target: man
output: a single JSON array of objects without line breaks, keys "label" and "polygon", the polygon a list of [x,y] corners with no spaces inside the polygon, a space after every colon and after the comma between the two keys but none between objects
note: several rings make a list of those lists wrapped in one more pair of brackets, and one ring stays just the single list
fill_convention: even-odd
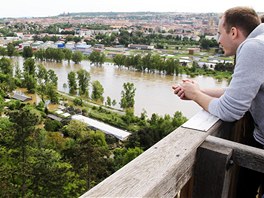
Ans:
[{"label": "man", "polygon": [[[222,47],[226,56],[236,55],[236,62],[234,72],[229,86],[225,89],[200,89],[197,84],[190,80],[185,80],[179,85],[173,86],[174,92],[177,95],[182,99],[189,99],[194,101],[207,111],[225,121],[231,122],[240,119],[248,111],[250,112],[254,120],[255,127],[252,140],[249,145],[263,149],[264,141],[264,56],[264,24],[260,24],[260,18],[253,9],[245,7],[236,7],[227,10],[223,15],[219,24],[219,43]],[[240,184],[237,197],[248,197],[246,198],[256,197],[258,185],[263,181],[263,175],[253,171],[245,170],[246,177],[250,176],[254,178],[247,178],[248,183]]]},{"label": "man", "polygon": [[264,23],[264,15],[261,15],[260,18],[262,23]]}]

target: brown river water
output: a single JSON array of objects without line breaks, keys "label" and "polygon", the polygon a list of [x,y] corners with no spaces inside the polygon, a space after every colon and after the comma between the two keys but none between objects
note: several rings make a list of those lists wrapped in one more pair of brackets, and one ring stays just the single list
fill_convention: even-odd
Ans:
[{"label": "brown river water", "polygon": [[[123,89],[123,84],[127,82],[133,83],[136,89],[135,100],[135,114],[139,115],[144,111],[146,111],[149,118],[154,112],[162,116],[166,114],[172,115],[177,111],[181,111],[183,115],[189,118],[196,114],[201,109],[198,105],[191,101],[182,101],[175,95],[174,95],[171,87],[173,84],[181,82],[181,80],[186,78],[186,76],[174,76],[155,74],[137,72],[124,69],[120,69],[111,63],[106,63],[101,67],[91,66],[89,61],[83,61],[79,64],[75,64],[72,62],[65,61],[61,63],[43,62],[41,63],[48,69],[54,70],[58,77],[58,90],[64,92],[68,93],[68,88],[63,88],[64,83],[68,84],[67,74],[71,71],[77,71],[82,68],[87,70],[91,76],[91,81],[98,80],[104,88],[104,94],[105,100],[108,95],[113,100],[114,98],[117,102],[116,108],[120,108],[119,104],[121,97],[121,92]],[[192,79],[199,83],[201,87],[224,87],[228,84],[225,80],[220,82],[211,77],[199,76]],[[23,57],[13,58],[13,61],[18,63],[21,68],[23,67]]]}]

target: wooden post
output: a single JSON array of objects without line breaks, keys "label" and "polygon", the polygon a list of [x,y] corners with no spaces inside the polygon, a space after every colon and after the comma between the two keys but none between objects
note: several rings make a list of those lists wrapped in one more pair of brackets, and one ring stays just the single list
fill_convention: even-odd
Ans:
[{"label": "wooden post", "polygon": [[224,147],[218,146],[206,142],[200,146],[197,151],[197,156],[196,163],[194,171],[194,183],[192,197],[195,198],[224,198],[228,197],[228,194],[230,182],[229,165],[232,154],[232,149]]}]

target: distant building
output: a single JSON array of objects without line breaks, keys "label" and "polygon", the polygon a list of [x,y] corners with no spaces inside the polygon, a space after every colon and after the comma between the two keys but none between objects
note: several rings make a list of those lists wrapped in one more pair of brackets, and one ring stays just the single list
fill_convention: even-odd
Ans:
[{"label": "distant building", "polygon": [[32,42],[33,41],[27,41],[25,42],[24,42],[20,44],[19,45],[19,50],[23,50],[24,47],[28,47],[31,46]]},{"label": "distant building", "polygon": [[91,45],[87,45],[86,42],[78,42],[75,46],[74,50],[77,51],[79,51],[83,53],[84,54],[88,55],[92,52]]},{"label": "distant building", "polygon": [[72,50],[75,48],[75,42],[71,41],[69,41],[65,44],[65,48]]},{"label": "distant building", "polygon": [[114,57],[117,55],[124,55],[125,53],[126,52],[113,51],[112,52],[108,52],[107,55],[107,57],[113,58]]},{"label": "distant building", "polygon": [[40,46],[38,47],[41,48],[45,49],[50,48],[54,48],[54,46],[55,46],[53,41],[47,41]]},{"label": "distant building", "polygon": [[35,41],[35,42],[31,44],[32,49],[34,50],[38,50],[41,46],[41,44],[42,46],[44,42],[42,41]]},{"label": "distant building", "polygon": [[64,41],[57,41],[55,44],[57,47],[58,48],[62,49],[65,48],[65,44]]},{"label": "distant building", "polygon": [[74,120],[78,120],[85,123],[91,127],[94,128],[98,129],[107,134],[113,135],[114,136],[120,140],[122,141],[126,140],[131,133],[125,131],[114,127],[104,123],[81,115],[73,115],[72,118]]},{"label": "distant building", "polygon": [[25,95],[24,93],[15,91],[13,96],[12,97],[12,98],[23,102],[27,101],[32,100],[32,98]]},{"label": "distant building", "polygon": [[132,49],[145,50],[153,50],[154,48],[154,46],[150,45],[146,45],[134,44],[130,44],[129,43],[128,48]]},{"label": "distant building", "polygon": [[200,48],[189,48],[188,51],[189,49],[189,53],[190,55],[194,55],[195,53],[199,53],[200,52]]},{"label": "distant building", "polygon": [[125,48],[125,46],[123,45],[115,45],[112,47],[117,48]]},{"label": "distant building", "polygon": [[104,44],[96,44],[95,43],[94,48],[104,49],[105,48]]},{"label": "distant building", "polygon": [[53,120],[55,120],[61,122],[62,120],[63,119],[57,116],[52,114],[48,114],[47,117]]}]

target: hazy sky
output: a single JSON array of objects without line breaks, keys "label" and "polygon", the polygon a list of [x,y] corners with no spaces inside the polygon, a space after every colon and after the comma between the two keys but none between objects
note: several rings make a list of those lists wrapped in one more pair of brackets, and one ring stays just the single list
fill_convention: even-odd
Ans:
[{"label": "hazy sky", "polygon": [[0,18],[5,17],[29,17],[48,16],[52,16],[60,14],[64,12],[105,12],[109,11],[118,12],[151,11],[163,12],[167,11],[174,12],[217,12],[222,13],[227,9],[231,7],[238,6],[248,6],[254,8],[258,12],[264,12],[264,4],[263,0],[217,0],[219,1],[211,0],[1,0],[2,2],[0,8]]}]

